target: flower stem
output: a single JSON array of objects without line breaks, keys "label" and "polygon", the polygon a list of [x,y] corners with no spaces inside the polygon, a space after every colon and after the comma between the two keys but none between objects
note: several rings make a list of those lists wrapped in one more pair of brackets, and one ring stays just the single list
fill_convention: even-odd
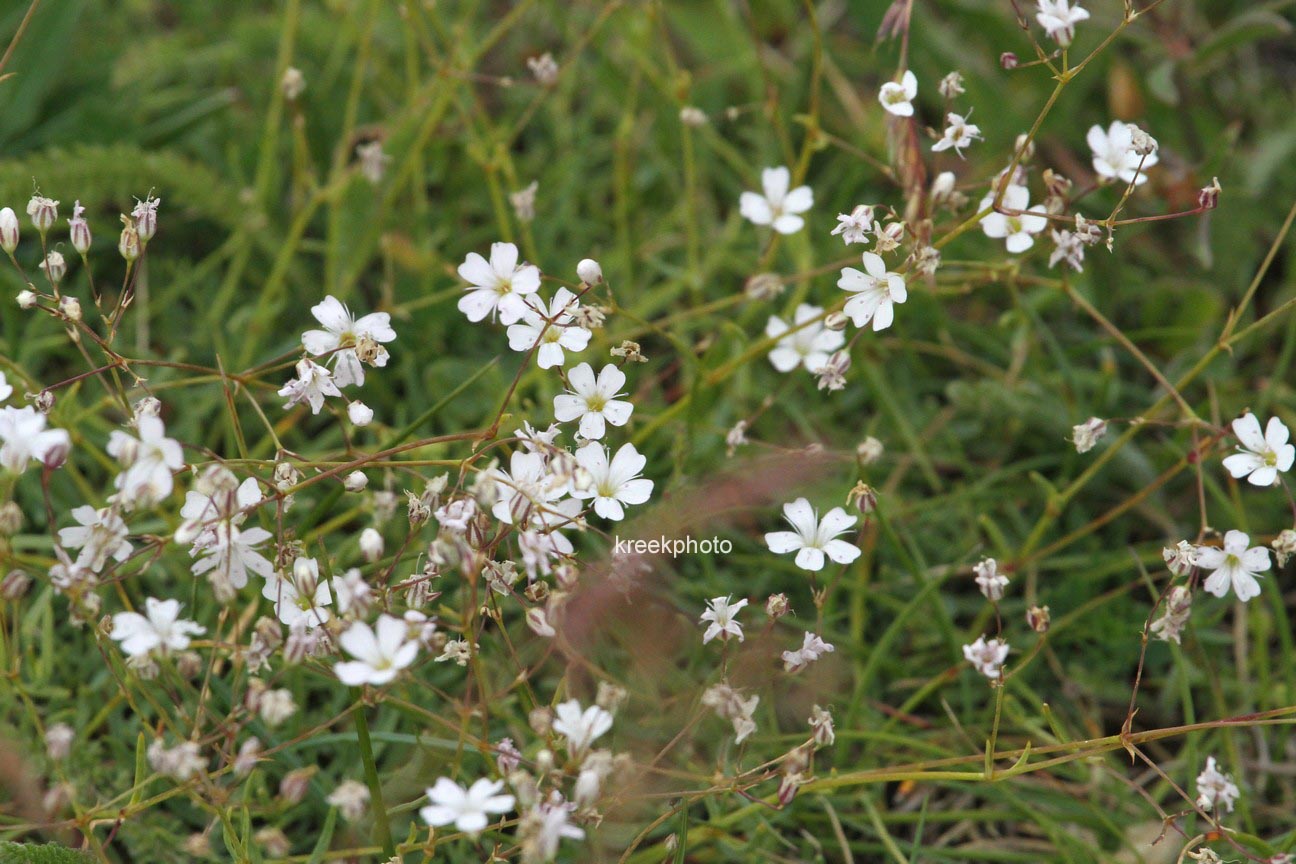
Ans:
[{"label": "flower stem", "polygon": [[385,854],[390,857],[395,857],[395,848],[379,781],[360,688],[352,688],[352,695],[357,704],[353,713],[366,780],[370,793],[375,822]]}]

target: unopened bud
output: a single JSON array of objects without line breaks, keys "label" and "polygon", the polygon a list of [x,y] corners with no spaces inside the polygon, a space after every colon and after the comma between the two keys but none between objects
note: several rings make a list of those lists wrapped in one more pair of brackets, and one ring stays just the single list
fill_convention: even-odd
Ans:
[{"label": "unopened bud", "polygon": [[1218,206],[1218,201],[1222,188],[1217,177],[1214,177],[1211,185],[1201,189],[1198,196],[1198,206],[1204,209],[1213,209]]},{"label": "unopened bud", "polygon": [[852,489],[847,497],[847,506],[854,506],[863,514],[871,514],[877,507],[877,492],[870,486],[860,481]]},{"label": "unopened bud", "polygon": [[1026,163],[1030,161],[1035,154],[1035,143],[1032,137],[1025,133],[1017,135],[1014,146],[1014,151],[1020,154],[1019,163]]},{"label": "unopened bud", "polygon": [[23,570],[10,570],[0,582],[0,598],[10,601],[19,599],[26,594],[31,584],[31,579]]},{"label": "unopened bud", "polygon": [[770,595],[767,600],[765,608],[767,616],[772,619],[776,620],[788,614],[790,610],[789,601],[785,594],[780,593]]},{"label": "unopened bud", "polygon": [[17,295],[16,299],[19,306],[24,310],[33,308],[37,305],[39,298],[37,294],[31,290],[23,290]]},{"label": "unopened bud", "polygon": [[848,325],[849,319],[843,312],[836,311],[828,314],[824,320],[824,325],[827,330],[838,332],[844,331]]},{"label": "unopened bud", "polygon": [[73,215],[69,220],[70,239],[73,247],[83,258],[90,248],[92,239],[90,230],[84,215],[85,208],[77,200],[74,205]]},{"label": "unopened bud", "polygon": [[279,793],[281,799],[287,803],[294,805],[301,802],[309,788],[311,779],[318,769],[316,765],[294,770],[285,775],[280,784]]},{"label": "unopened bud", "polygon": [[65,296],[60,299],[60,310],[66,319],[73,322],[81,321],[82,316],[82,310],[79,302],[75,297]]},{"label": "unopened bud", "polygon": [[359,546],[365,560],[372,563],[380,559],[384,551],[384,540],[380,532],[369,526],[362,531],[359,540]]},{"label": "unopened bud", "polygon": [[57,209],[59,202],[40,195],[35,195],[30,200],[27,206],[27,212],[38,232],[44,235],[49,229],[53,227],[57,219]]},{"label": "unopened bud", "polygon": [[356,470],[347,475],[344,481],[344,486],[347,491],[352,492],[359,492],[364,490],[368,484],[368,477],[361,471]]},{"label": "unopened bud", "polygon": [[128,217],[123,216],[124,226],[119,239],[119,252],[128,263],[133,262],[139,257],[141,245],[138,233]]},{"label": "unopened bud", "polygon": [[1026,613],[1026,621],[1029,627],[1034,631],[1038,633],[1044,633],[1049,630],[1051,623],[1050,611],[1048,606],[1031,606]]},{"label": "unopened bud", "polygon": [[11,256],[18,246],[20,236],[20,226],[18,218],[12,208],[6,207],[0,210],[0,247]]},{"label": "unopened bud", "polygon": [[747,296],[754,300],[762,301],[774,299],[782,293],[785,287],[781,278],[775,273],[760,273],[752,276],[747,280],[744,289]]},{"label": "unopened bud", "polygon": [[1016,54],[1012,52],[1004,52],[1000,55],[999,62],[1002,69],[1009,70],[1016,68],[1018,64],[1018,58]]},{"label": "unopened bud", "polygon": [[67,273],[67,266],[64,258],[61,253],[55,250],[48,253],[44,261],[41,262],[39,266],[53,284],[58,285]]},{"label": "unopened bud", "polygon": [[372,421],[374,414],[373,410],[359,400],[355,400],[349,403],[347,410],[350,421],[356,426],[363,426],[367,425]]},{"label": "unopened bud", "polygon": [[577,273],[582,282],[587,285],[594,285],[603,282],[603,275],[601,267],[597,261],[587,258],[581,260],[577,265]]}]

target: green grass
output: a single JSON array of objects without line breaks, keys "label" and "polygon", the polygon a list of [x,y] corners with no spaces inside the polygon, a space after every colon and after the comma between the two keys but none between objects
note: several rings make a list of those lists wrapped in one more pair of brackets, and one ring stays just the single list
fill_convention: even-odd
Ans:
[{"label": "green grass", "polygon": [[[654,500],[609,532],[727,537],[735,553],[661,561],[628,603],[604,586],[608,537],[578,537],[585,586],[557,643],[532,636],[515,599],[490,598],[505,626],[480,614],[485,584],[447,570],[431,608],[447,631],[471,630],[482,654],[467,670],[428,660],[361,709],[324,663],[273,664],[258,677],[292,692],[301,710],[277,729],[241,711],[250,672],[227,652],[269,608],[251,586],[223,611],[178,544],[148,544],[178,527],[179,496],[130,520],[137,553],[98,588],[106,616],[153,596],[177,598],[208,630],[201,675],[138,679],[103,632],[74,625],[46,575],[71,507],[103,503],[116,469],[104,446],[142,390],[124,371],[61,386],[49,421],[73,435],[73,458],[49,479],[50,526],[38,468],[0,482],[26,519],[0,546],[0,571],[26,570],[34,588],[0,610],[0,769],[0,839],[82,845],[100,861],[169,861],[190,835],[206,833],[210,861],[272,860],[258,831],[282,829],[293,861],[383,860],[384,832],[372,817],[346,824],[324,800],[341,779],[365,780],[367,751],[404,861],[476,861],[514,853],[511,830],[432,843],[417,814],[424,788],[445,773],[466,783],[495,771],[485,745],[510,735],[531,759],[545,742],[527,726],[527,712],[615,681],[631,693],[606,744],[642,768],[583,844],[565,842],[560,861],[1170,862],[1208,823],[1192,811],[1193,779],[1212,753],[1242,786],[1225,858],[1296,850],[1290,766],[1296,679],[1292,567],[1270,571],[1261,597],[1245,606],[1198,592],[1182,646],[1149,643],[1129,739],[1122,741],[1145,621],[1169,578],[1160,549],[1206,529],[1243,528],[1259,543],[1292,526],[1289,495],[1233,482],[1219,464],[1227,423],[1246,409],[1295,424],[1292,240],[1285,229],[1296,193],[1291,4],[1168,0],[1127,28],[1066,83],[1035,134],[1034,198],[1045,166],[1086,184],[1088,126],[1128,118],[1157,136],[1162,161],[1121,218],[1189,210],[1214,176],[1224,188],[1216,211],[1117,228],[1113,253],[1091,247],[1082,274],[1047,269],[1047,241],[1019,259],[964,223],[1056,87],[1046,68],[1000,69],[1000,53],[1034,54],[1005,0],[915,3],[907,64],[921,79],[920,128],[940,123],[936,81],[958,68],[984,136],[962,160],[921,147],[929,170],[955,170],[973,205],[933,220],[945,262],[933,280],[915,279],[891,329],[856,339],[846,389],[821,393],[807,373],[781,377],[766,360],[768,316],[841,301],[836,272],[863,251],[828,235],[836,214],[863,202],[906,208],[876,88],[900,66],[900,41],[875,39],[884,2],[173,3],[46,0],[38,5],[0,80],[0,203],[20,212],[33,190],[88,207],[95,285],[114,300],[126,272],[115,250],[119,216],[152,189],[162,216],[114,345],[163,403],[167,427],[195,466],[223,458],[237,474],[268,480],[281,450],[300,458],[303,480],[284,533],[338,573],[353,565],[393,586],[420,569],[434,530],[409,533],[402,506],[383,527],[388,557],[366,566],[355,537],[375,520],[375,501],[312,475],[399,445],[424,443],[369,463],[370,489],[421,491],[428,478],[505,459],[521,421],[548,425],[558,376],[523,364],[498,326],[469,325],[456,309],[463,256],[508,239],[556,285],[575,285],[578,259],[598,258],[608,281],[589,296],[613,312],[581,358],[595,364],[624,339],[638,340],[649,362],[627,367],[634,419],[607,439],[647,454]],[[326,295],[391,314],[399,337],[360,395],[377,416],[368,429],[280,407],[312,306]],[[858,480],[877,488],[881,503],[860,534],[861,559],[810,579],[761,541],[795,496],[835,507]],[[11,304],[24,280],[9,266],[0,271],[0,368],[21,395],[93,370],[55,319]],[[747,640],[724,654],[729,679],[761,696],[757,733],[742,746],[697,698],[721,676],[720,648],[701,645],[696,619],[711,596],[748,596]],[[739,218],[737,196],[784,163],[816,191],[806,231],[776,240]],[[1013,570],[1001,613],[1013,674],[999,691],[961,661],[960,646],[997,625],[969,570],[987,554]],[[779,758],[805,739],[811,705],[832,707],[838,742],[814,755],[813,779],[784,810],[772,809]],[[201,741],[213,777],[181,785],[153,774],[141,754],[155,734]],[[1121,24],[1121,2],[1092,0],[1069,59],[1075,64]],[[783,676],[776,657],[817,630],[837,651],[799,676]],[[377,186],[358,173],[354,145],[380,139],[392,160]],[[1078,455],[1066,439],[1090,415],[1112,420],[1096,450]],[[244,779],[227,766],[245,737],[258,736],[269,757]],[[46,758],[42,731],[60,721],[78,730],[68,761]],[[772,302],[747,299],[742,286],[759,272],[778,273],[788,290]],[[96,324],[85,273],[59,229],[72,292]],[[556,87],[537,87],[524,61],[549,50],[561,66]],[[318,766],[300,804],[277,796],[283,775]],[[538,181],[536,220],[518,221],[507,195]],[[1038,643],[1023,621],[1030,605],[1049,605],[1054,626]],[[1080,210],[1102,220],[1120,197],[1107,187],[1084,197]],[[287,66],[301,68],[308,86],[295,104],[277,86]],[[854,447],[870,434],[887,445],[881,461],[858,465]],[[786,592],[794,613],[767,626],[764,597]],[[17,32],[27,4],[0,7],[0,42]],[[17,260],[32,274],[41,252],[27,222]],[[751,443],[726,458],[725,432],[745,418]],[[40,797],[66,783],[65,804],[47,813]],[[707,112],[700,129],[679,122],[686,104]],[[502,414],[494,442],[452,437],[490,428]],[[248,521],[278,531],[272,507]],[[1164,815],[1176,818],[1165,839],[1150,848]]]}]

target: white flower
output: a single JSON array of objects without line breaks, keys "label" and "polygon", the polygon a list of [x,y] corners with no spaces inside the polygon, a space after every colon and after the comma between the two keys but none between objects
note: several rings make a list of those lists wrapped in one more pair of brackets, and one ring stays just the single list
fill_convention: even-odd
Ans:
[{"label": "white flower", "polygon": [[163,421],[155,416],[143,415],[136,418],[137,438],[119,430],[112,431],[107,446],[107,452],[126,468],[114,481],[126,505],[156,503],[170,495],[173,488],[173,472],[181,469],[184,464],[182,449],[178,442],[166,436]]},{"label": "white flower", "polygon": [[329,296],[311,309],[312,314],[325,329],[306,330],[302,335],[302,344],[306,351],[315,356],[332,353],[334,383],[340,388],[354,384],[358,386],[364,384],[364,369],[355,346],[365,340],[372,357],[367,359],[373,366],[384,367],[388,360],[388,351],[379,344],[393,341],[397,336],[390,323],[390,315],[385,312],[370,313],[358,319],[354,318],[348,308],[333,296]]},{"label": "white flower", "polygon": [[[1000,206],[1009,211],[1021,211],[1020,215],[1010,215],[995,211],[988,214],[981,220],[981,227],[986,236],[997,239],[1005,239],[1007,251],[1014,254],[1021,253],[1032,247],[1034,243],[1033,235],[1042,231],[1049,225],[1043,207],[1038,205],[1033,208],[1029,206],[1029,191],[1025,186],[1008,185]],[[993,189],[977,206],[980,211],[992,206],[997,193],[997,189]]]},{"label": "white flower", "polygon": [[[498,520],[511,524],[525,522],[528,514],[535,515],[536,511],[542,511],[567,494],[568,484],[552,475],[542,454],[518,450],[512,454],[509,473],[497,469],[493,473],[499,487],[500,497],[493,505],[492,512]],[[446,521],[440,523],[449,530],[457,532],[459,523],[465,528],[476,510],[466,503],[445,513]]]},{"label": "white flower", "polygon": [[953,147],[961,158],[962,148],[970,146],[974,140],[981,140],[979,126],[967,123],[964,116],[948,112],[946,120],[947,125],[941,138],[933,144],[932,151],[939,152]]},{"label": "white flower", "polygon": [[983,634],[975,642],[962,647],[964,657],[979,671],[987,677],[994,679],[1000,677],[1000,672],[1010,650],[1009,645],[1003,640],[997,638],[987,641]]},{"label": "white flower", "polygon": [[409,639],[409,628],[404,620],[385,614],[379,616],[375,629],[362,622],[355,622],[338,637],[338,645],[357,660],[337,663],[333,671],[343,683],[352,686],[385,684],[393,680],[399,672],[412,664],[418,652],[418,641]]},{"label": "white flower", "polygon": [[1124,183],[1133,183],[1140,186],[1147,181],[1146,169],[1158,163],[1158,157],[1155,151],[1143,157],[1134,150],[1133,127],[1120,121],[1113,121],[1106,132],[1098,125],[1091,126],[1086,139],[1093,153],[1092,165],[1100,178],[1117,179]]},{"label": "white flower", "polygon": [[0,371],[0,401],[3,401],[9,398],[13,392],[12,386],[8,384],[6,377],[3,371]]},{"label": "white flower", "polygon": [[101,571],[109,557],[119,562],[124,561],[132,553],[132,545],[127,541],[128,527],[114,508],[97,509],[87,504],[69,511],[79,525],[60,529],[58,533],[59,541],[65,548],[81,550],[76,560],[78,565],[97,573]]},{"label": "white flower", "polygon": [[[309,595],[303,594],[293,579],[273,578],[267,580],[262,590],[262,596],[273,602],[275,611],[281,622],[290,627],[300,623],[309,629],[323,624],[331,618],[331,611],[325,608],[333,603],[328,580],[318,580],[313,593]],[[311,565],[318,566],[314,559],[298,559],[297,565],[307,561]]]},{"label": "white flower", "polygon": [[[778,316],[770,316],[765,330],[766,336],[779,339],[769,356],[771,364],[780,372],[786,373],[801,365],[810,373],[817,373],[828,361],[829,355],[845,343],[845,334],[826,329],[822,320],[804,326],[794,332],[784,336],[791,327]],[[792,327],[797,327],[822,316],[824,309],[807,304],[800,304],[795,311]]]},{"label": "white flower", "polygon": [[900,83],[890,82],[884,83],[880,89],[878,96],[879,101],[885,110],[893,115],[905,117],[912,116],[915,112],[911,101],[917,96],[918,84],[916,77],[912,71],[906,70],[903,74]]},{"label": "white flower", "polygon": [[306,403],[310,405],[313,414],[318,414],[327,396],[338,396],[342,395],[329,370],[307,358],[303,358],[296,365],[297,378],[289,381],[278,391],[278,395],[287,398],[288,402],[284,406],[285,410],[295,404]]},{"label": "white flower", "polygon": [[515,351],[526,352],[538,344],[536,354],[538,367],[545,369],[563,365],[565,361],[564,351],[580,352],[586,348],[592,336],[590,331],[574,323],[571,314],[578,306],[576,296],[567,288],[559,288],[552,300],[547,311],[537,309],[529,305],[523,315],[523,323],[512,324],[507,330],[510,348]]},{"label": "white flower", "polygon": [[559,422],[567,422],[580,418],[579,432],[585,439],[596,440],[603,438],[607,422],[619,427],[627,423],[634,406],[629,402],[615,398],[624,394],[619,392],[626,380],[625,374],[617,367],[609,364],[603,367],[596,380],[592,367],[587,363],[582,363],[572,369],[568,375],[569,391],[554,397],[554,415]]},{"label": "white flower", "polygon": [[753,192],[744,192],[740,197],[740,214],[755,225],[768,225],[781,234],[792,234],[801,230],[805,223],[800,214],[809,210],[813,204],[813,193],[809,186],[801,186],[789,191],[791,175],[787,167],[780,166],[776,168],[765,168],[762,172],[763,195]]},{"label": "white flower", "polygon": [[849,214],[841,214],[837,215],[838,225],[831,231],[832,235],[841,235],[845,244],[862,243],[867,242],[869,233],[872,229],[874,220],[874,208],[869,205],[860,205],[855,206]]},{"label": "white flower", "polygon": [[340,783],[326,799],[327,803],[337,808],[346,821],[354,822],[362,817],[370,801],[370,791],[364,784],[354,780],[347,780]]},{"label": "white flower", "polygon": [[703,645],[718,637],[725,641],[731,636],[736,637],[740,642],[744,640],[742,626],[736,619],[737,613],[748,604],[748,600],[744,598],[735,603],[730,603],[730,597],[715,597],[708,601],[708,607],[701,615],[700,622],[709,624],[702,637]]},{"label": "white flower", "polygon": [[613,715],[596,704],[582,710],[579,700],[572,699],[557,705],[555,709],[556,717],[552,725],[553,731],[564,737],[567,751],[574,758],[580,758],[594,741],[610,730],[613,724]]},{"label": "white flower", "polygon": [[1203,584],[1205,590],[1217,597],[1225,597],[1231,585],[1239,600],[1246,602],[1262,593],[1256,575],[1271,568],[1268,548],[1261,546],[1248,548],[1249,536],[1241,531],[1231,530],[1224,535],[1223,548],[1200,546],[1196,548],[1196,565],[1212,573]]},{"label": "white flower", "polygon": [[640,477],[647,458],[639,453],[632,443],[626,443],[609,459],[609,449],[598,443],[592,442],[577,449],[575,456],[577,464],[588,472],[590,480],[589,487],[573,489],[572,496],[577,499],[593,498],[593,507],[598,516],[617,522],[624,518],[624,505],[638,505],[646,502],[652,494],[653,481]]},{"label": "white flower", "polygon": [[855,295],[847,300],[843,311],[857,327],[865,327],[871,319],[873,331],[880,331],[891,326],[894,316],[894,304],[903,304],[907,298],[906,284],[902,276],[887,270],[882,258],[874,253],[866,251],[863,255],[864,272],[848,267],[841,271],[838,287]]},{"label": "white flower", "polygon": [[701,704],[714,710],[718,716],[731,722],[736,736],[735,743],[740,744],[756,730],[756,724],[753,718],[754,712],[759,703],[759,696],[743,697],[741,691],[723,682],[706,689],[701,698]]},{"label": "white flower", "polygon": [[113,616],[113,628],[109,637],[120,642],[124,653],[132,657],[141,657],[158,650],[162,653],[183,650],[190,645],[190,635],[202,635],[206,629],[191,620],[179,619],[181,604],[176,600],[158,600],[149,596],[146,600],[146,616],[133,612],[121,612]]},{"label": "white flower", "polygon": [[1069,45],[1074,35],[1074,25],[1090,18],[1089,12],[1077,5],[1071,6],[1069,0],[1038,0],[1037,20],[1049,37],[1054,39],[1060,46],[1065,47]]},{"label": "white flower", "polygon": [[494,781],[484,778],[478,779],[468,789],[443,776],[437,780],[433,787],[426,789],[426,794],[431,804],[420,809],[420,815],[429,826],[438,827],[452,824],[460,831],[474,836],[486,828],[490,821],[488,815],[507,813],[515,807],[515,797],[508,794],[499,794],[504,787],[503,780]]},{"label": "white flower", "polygon": [[803,637],[803,645],[796,651],[785,651],[781,654],[786,672],[797,672],[816,660],[825,653],[831,653],[835,651],[835,647],[830,643],[825,642],[821,637],[816,634],[806,632]]},{"label": "white flower", "polygon": [[492,243],[489,263],[478,253],[469,253],[458,269],[459,275],[470,284],[465,295],[459,300],[458,307],[474,323],[497,314],[502,324],[509,325],[521,320],[528,308],[524,296],[536,293],[540,286],[540,270],[534,265],[518,266],[518,249],[513,243]]},{"label": "white flower", "polygon": [[1195,778],[1198,792],[1197,805],[1204,810],[1212,810],[1221,808],[1227,812],[1233,812],[1235,799],[1240,795],[1240,790],[1230,776],[1219,771],[1215,757],[1211,756],[1207,758],[1205,769]]},{"label": "white flower", "polygon": [[190,568],[196,577],[210,572],[209,578],[217,588],[218,596],[231,593],[224,588],[240,589],[247,585],[249,571],[267,579],[273,578],[273,565],[255,548],[274,537],[270,532],[258,526],[245,529],[239,527],[246,517],[246,510],[263,499],[256,478],[247,478],[233,495],[219,491],[210,496],[193,491],[188,492],[180,514],[187,520],[179,531],[196,532],[190,554],[197,559]]},{"label": "white flower", "polygon": [[564,801],[559,793],[554,791],[548,800],[537,805],[524,816],[519,826],[520,845],[523,851],[522,860],[526,862],[548,862],[556,856],[561,839],[583,839],[585,834],[582,829],[569,823],[573,805]]},{"label": "white flower", "polygon": [[798,567],[811,571],[822,570],[826,557],[839,564],[849,564],[859,557],[860,551],[855,545],[843,540],[833,539],[852,528],[857,518],[849,515],[840,507],[833,508],[820,519],[806,498],[799,498],[783,506],[785,517],[795,530],[766,533],[765,540],[770,550],[776,553],[798,552],[795,561]]},{"label": "white flower", "polygon": [[1289,443],[1289,430],[1278,417],[1270,417],[1262,436],[1258,419],[1249,412],[1232,422],[1232,427],[1240,442],[1239,452],[1224,458],[1223,465],[1234,478],[1247,477],[1250,484],[1258,486],[1269,486],[1278,484],[1278,474],[1287,472],[1296,460],[1296,447]]},{"label": "white flower", "polygon": [[997,561],[993,558],[986,558],[974,566],[975,580],[980,590],[987,599],[996,602],[1002,598],[1009,581],[1007,577],[997,572]]},{"label": "white flower", "polygon": [[1078,453],[1085,453],[1092,449],[1105,434],[1107,429],[1106,421],[1097,417],[1092,417],[1084,423],[1073,426],[1071,440]]},{"label": "white flower", "polygon": [[19,408],[7,406],[0,409],[0,442],[0,465],[15,473],[21,473],[32,459],[47,464],[65,457],[70,447],[70,437],[65,429],[46,429],[46,417],[30,406]]}]

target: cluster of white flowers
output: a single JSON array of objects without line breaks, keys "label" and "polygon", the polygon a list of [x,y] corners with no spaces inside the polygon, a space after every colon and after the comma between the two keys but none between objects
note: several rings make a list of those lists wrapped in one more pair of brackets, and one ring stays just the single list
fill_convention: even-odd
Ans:
[{"label": "cluster of white flowers", "polygon": [[[330,294],[310,310],[323,329],[306,330],[301,337],[303,349],[313,357],[323,358],[323,364],[304,356],[296,365],[297,377],[287,382],[278,393],[287,400],[285,408],[304,403],[317,415],[328,397],[342,397],[341,387],[362,386],[365,380],[364,366],[385,367],[390,356],[383,344],[395,341],[396,335],[387,312],[374,312],[356,319],[348,308]],[[356,426],[366,425],[372,418],[372,411],[358,399],[348,404],[348,416]]]}]

